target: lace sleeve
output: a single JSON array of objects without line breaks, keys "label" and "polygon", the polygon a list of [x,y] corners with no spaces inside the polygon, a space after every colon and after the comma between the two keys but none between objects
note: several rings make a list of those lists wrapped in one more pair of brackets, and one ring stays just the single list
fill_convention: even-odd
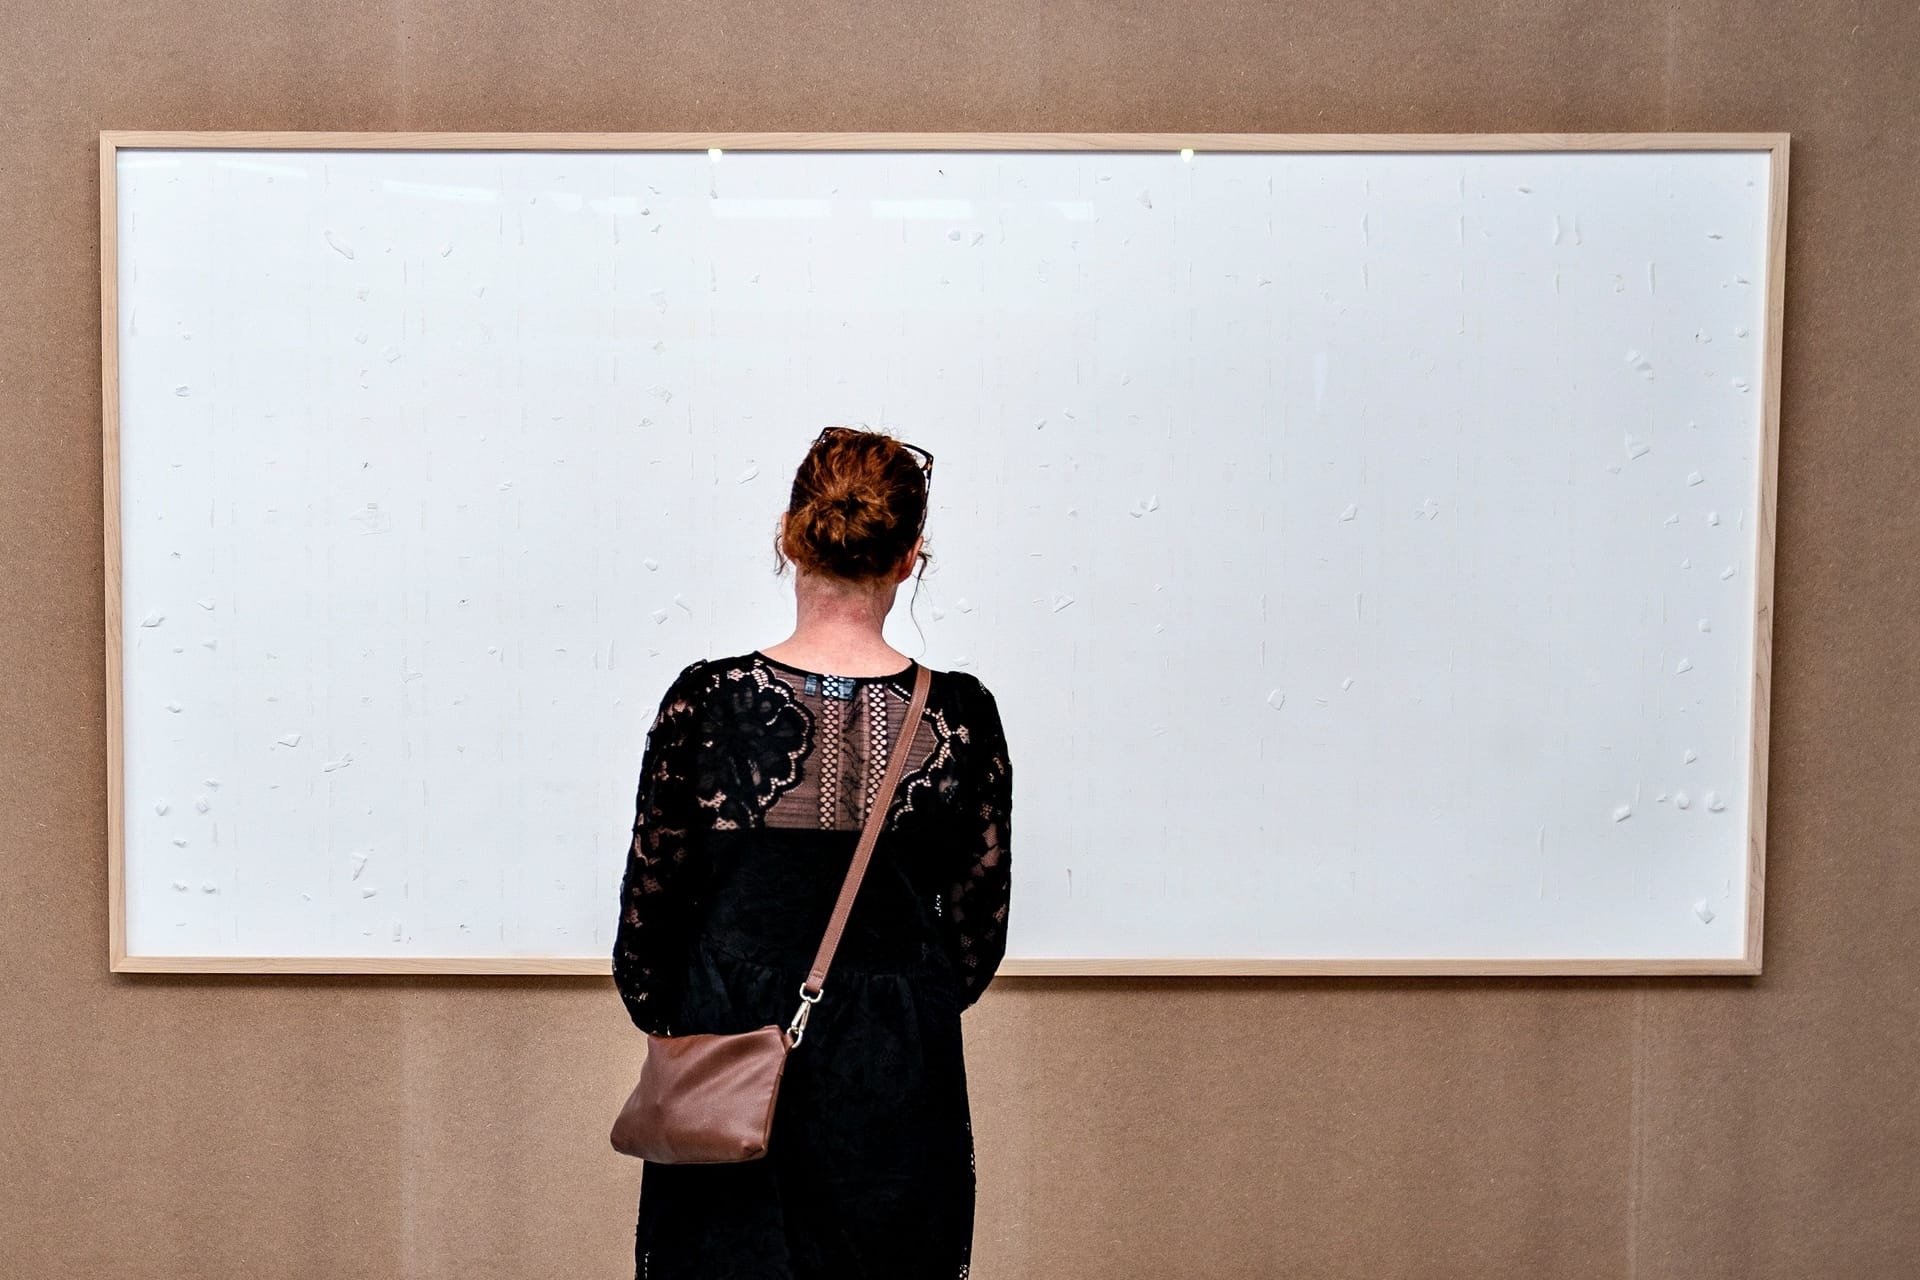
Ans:
[{"label": "lace sleeve", "polygon": [[696,799],[699,695],[693,663],[681,671],[663,697],[647,738],[639,777],[631,839],[621,886],[621,909],[613,950],[613,977],[634,1025],[651,1034],[669,1034],[694,912],[691,893],[704,821]]},{"label": "lace sleeve", "polygon": [[948,890],[949,915],[962,983],[962,1008],[978,1000],[993,977],[1004,954],[1010,906],[1010,824],[1012,769],[1001,719],[992,693],[976,680],[977,696],[968,719],[969,760],[960,816],[960,838],[964,843],[958,877]]}]

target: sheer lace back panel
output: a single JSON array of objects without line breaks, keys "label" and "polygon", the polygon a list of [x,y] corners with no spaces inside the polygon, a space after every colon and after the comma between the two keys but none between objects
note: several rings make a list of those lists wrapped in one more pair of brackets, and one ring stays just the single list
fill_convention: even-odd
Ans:
[{"label": "sheer lace back panel", "polygon": [[[918,664],[888,676],[846,677],[805,671],[757,653],[726,671],[727,682],[745,681],[804,710],[805,733],[797,737],[777,729],[765,736],[768,748],[780,751],[782,760],[762,759],[773,782],[755,805],[764,826],[859,831],[865,824],[895,745],[903,732]],[[897,827],[916,807],[928,805],[937,776],[954,771],[956,760],[955,728],[950,712],[934,707],[931,700],[911,744],[890,822]]]}]

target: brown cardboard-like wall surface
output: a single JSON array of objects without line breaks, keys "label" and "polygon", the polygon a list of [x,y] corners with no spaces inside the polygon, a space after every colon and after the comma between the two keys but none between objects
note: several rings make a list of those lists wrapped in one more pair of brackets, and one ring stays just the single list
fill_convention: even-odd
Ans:
[{"label": "brown cardboard-like wall surface", "polygon": [[97,130],[124,129],[1568,132],[1781,130],[1794,135],[1779,471],[1765,970],[1758,978],[1003,978],[965,1020],[981,1182],[974,1280],[1140,1277],[1901,1277],[1920,1254],[1920,940],[1920,673],[1910,637],[1920,585],[1920,435],[1911,422],[1920,382],[1920,126],[1920,11],[1907,4],[1360,5],[582,5],[209,5],[7,6],[0,192],[0,436],[7,450],[3,711],[5,867],[0,1272],[25,1277],[578,1277],[628,1274],[639,1164],[611,1153],[605,1130],[638,1065],[639,1040],[606,979],[110,975],[107,969]]}]

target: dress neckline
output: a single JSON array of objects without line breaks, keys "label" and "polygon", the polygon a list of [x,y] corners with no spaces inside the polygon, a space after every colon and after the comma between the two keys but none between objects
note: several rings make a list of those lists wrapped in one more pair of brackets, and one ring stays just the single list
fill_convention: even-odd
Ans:
[{"label": "dress neckline", "polygon": [[887,681],[896,680],[913,673],[919,664],[910,659],[907,666],[898,671],[880,675],[863,675],[847,676],[831,673],[813,671],[774,659],[763,651],[754,649],[751,656],[780,669],[800,675],[843,680],[866,681]]}]

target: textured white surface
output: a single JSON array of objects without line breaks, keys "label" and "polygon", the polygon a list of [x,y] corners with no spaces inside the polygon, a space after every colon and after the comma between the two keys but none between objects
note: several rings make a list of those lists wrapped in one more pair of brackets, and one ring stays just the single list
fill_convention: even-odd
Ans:
[{"label": "textured white surface", "polygon": [[930,574],[910,620],[903,590],[889,639],[934,666],[973,669],[997,692],[1015,760],[1013,957],[1732,957],[1742,950],[1765,291],[1765,153],[1334,153],[1312,154],[275,152],[122,152],[119,179],[128,947],[133,955],[599,956],[609,950],[642,737],[666,680],[692,657],[742,652],[787,634],[791,588],[771,575],[771,532],[804,445],[827,422],[867,422],[935,452]]}]

